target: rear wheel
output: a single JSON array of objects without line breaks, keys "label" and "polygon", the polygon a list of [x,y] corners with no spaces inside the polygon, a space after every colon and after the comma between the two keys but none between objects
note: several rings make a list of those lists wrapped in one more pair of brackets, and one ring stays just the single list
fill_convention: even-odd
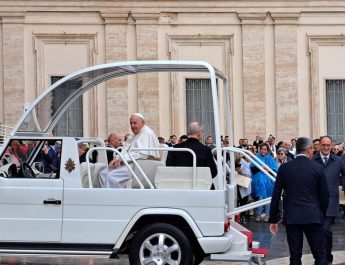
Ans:
[{"label": "rear wheel", "polygon": [[132,242],[130,248],[129,259],[131,265],[142,265],[146,264],[159,265],[167,264],[182,265],[188,265],[193,264],[193,255],[191,245],[184,233],[178,228],[172,225],[164,223],[156,223],[144,227],[138,231]]},{"label": "rear wheel", "polygon": [[194,260],[193,265],[197,265],[201,264],[205,257],[206,256],[204,252],[200,249],[195,249],[194,252]]}]

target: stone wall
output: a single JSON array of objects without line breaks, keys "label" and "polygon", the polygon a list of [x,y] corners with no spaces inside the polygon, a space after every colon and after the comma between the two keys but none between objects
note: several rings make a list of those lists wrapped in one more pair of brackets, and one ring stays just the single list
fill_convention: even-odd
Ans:
[{"label": "stone wall", "polygon": [[[342,63],[345,51],[337,48],[344,44],[343,27],[345,20],[345,6],[343,1],[315,1],[194,1],[55,1],[0,1],[0,103],[0,123],[13,126],[22,113],[24,103],[31,102],[42,87],[48,84],[51,75],[65,75],[69,64],[77,69],[96,64],[127,60],[205,60],[217,66],[228,77],[232,106],[235,142],[243,136],[253,140],[257,134],[267,137],[270,133],[282,139],[303,135],[314,137],[327,133],[327,122],[324,79],[329,78],[345,79]],[[84,110],[85,132],[102,137],[113,131],[124,133],[129,131],[128,118],[131,113],[139,111],[146,116],[148,124],[160,135],[167,137],[171,134],[185,134],[184,79],[195,75],[146,74],[138,77],[132,76],[107,82],[104,88],[89,94],[84,100],[89,108]],[[87,61],[81,62],[66,53],[44,53],[50,35],[63,39],[65,34],[73,37],[73,42],[66,42],[65,51],[77,43],[86,43]],[[320,53],[320,47],[328,47],[328,52],[339,66],[332,75],[319,64],[327,59],[327,55]],[[45,41],[37,52],[36,36],[44,36]],[[53,68],[46,63],[54,61],[60,62]]]}]

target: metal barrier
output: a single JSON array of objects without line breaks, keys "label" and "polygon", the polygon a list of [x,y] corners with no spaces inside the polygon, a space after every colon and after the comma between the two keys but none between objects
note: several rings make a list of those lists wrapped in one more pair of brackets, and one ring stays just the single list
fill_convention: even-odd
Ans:
[{"label": "metal barrier", "polygon": [[1,147],[10,133],[13,129],[13,127],[1,124],[0,125],[0,147]]}]

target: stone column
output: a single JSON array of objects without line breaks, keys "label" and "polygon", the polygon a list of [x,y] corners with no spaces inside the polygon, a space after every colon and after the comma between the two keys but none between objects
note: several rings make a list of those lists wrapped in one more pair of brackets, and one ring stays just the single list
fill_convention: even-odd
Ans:
[{"label": "stone column", "polygon": [[4,124],[14,126],[23,113],[23,108],[25,100],[25,84],[24,61],[24,14],[20,13],[12,13],[10,14],[0,14],[2,27],[2,64],[3,72],[3,100],[4,98],[3,106]]},{"label": "stone column", "polygon": [[[137,57],[138,60],[158,60],[158,24],[159,13],[134,13],[132,14],[136,22]],[[138,111],[145,115],[146,123],[158,134],[159,130],[159,77],[158,73],[151,73],[149,74],[142,74],[138,75]]]},{"label": "stone column", "polygon": [[298,75],[297,54],[298,50],[297,35],[297,21],[300,15],[296,13],[271,13],[275,26],[275,43],[276,91],[277,117],[277,133],[278,139],[291,139],[291,138],[299,135],[298,103]]},{"label": "stone column", "polygon": [[[106,97],[107,115],[104,113],[107,118],[108,130],[108,134],[114,132],[123,134],[128,132],[129,127],[128,99],[128,77],[122,77],[107,81]],[[128,13],[102,13],[102,17],[104,18],[105,28],[105,57],[106,63],[118,62],[127,60],[127,21]]]},{"label": "stone column", "polygon": [[266,106],[265,83],[265,42],[264,20],[267,14],[263,13],[239,13],[238,15],[242,22],[242,33],[243,67],[243,79],[244,123],[245,124],[244,131],[245,135],[240,136],[252,139],[258,133],[264,136],[266,133]]}]

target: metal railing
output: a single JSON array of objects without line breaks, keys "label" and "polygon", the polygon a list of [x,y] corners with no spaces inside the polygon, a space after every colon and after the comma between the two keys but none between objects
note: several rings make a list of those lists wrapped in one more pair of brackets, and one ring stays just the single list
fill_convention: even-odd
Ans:
[{"label": "metal railing", "polygon": [[[190,152],[193,158],[193,189],[197,188],[196,187],[196,156],[194,152],[190,149],[186,148],[182,148],[174,149],[167,147],[163,147],[165,148],[134,148],[130,149],[128,153],[130,158],[131,158],[133,163],[138,169],[141,174],[150,187],[150,189],[154,189],[154,187],[145,173],[140,166],[131,153],[133,151],[168,151],[180,152],[182,151],[187,152],[185,151]],[[122,153],[117,150],[113,148],[107,147],[91,147],[87,152],[86,157],[89,157],[92,152],[92,151],[97,150],[95,151],[102,150],[108,150],[113,152],[117,154],[121,159],[139,185],[141,190],[142,189],[146,188],[144,186],[137,175],[134,171],[133,169],[125,159]],[[93,188],[90,167],[90,162],[87,158],[86,160],[87,170],[88,174],[89,188]]]},{"label": "metal railing", "polygon": [[10,133],[13,129],[13,127],[1,124],[0,125],[0,147],[1,147]]},{"label": "metal railing", "polygon": [[[234,147],[227,147],[221,149],[229,152],[238,153],[240,154],[249,160],[256,167],[268,178],[274,182],[277,174],[255,155],[252,153],[250,151]],[[229,212],[228,215],[230,217],[236,214],[260,207],[266,205],[270,204],[271,200],[271,196],[267,198],[263,199],[238,207],[234,207],[234,209]],[[226,163],[225,162],[226,170],[226,171],[230,173],[231,175],[231,170],[228,164]]]}]

